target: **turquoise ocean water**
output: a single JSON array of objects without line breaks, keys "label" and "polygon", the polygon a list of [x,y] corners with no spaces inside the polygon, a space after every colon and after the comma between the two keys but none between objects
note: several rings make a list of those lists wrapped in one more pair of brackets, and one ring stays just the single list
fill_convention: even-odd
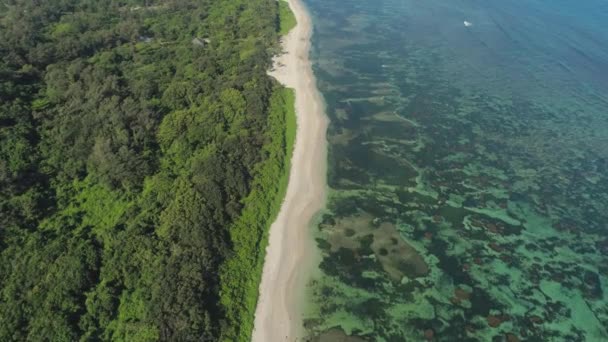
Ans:
[{"label": "turquoise ocean water", "polygon": [[319,87],[325,98],[331,123],[329,133],[329,203],[313,233],[323,259],[308,286],[308,307],[304,308],[305,328],[314,341],[608,341],[608,1],[464,0],[305,0],[315,22],[312,57]]}]

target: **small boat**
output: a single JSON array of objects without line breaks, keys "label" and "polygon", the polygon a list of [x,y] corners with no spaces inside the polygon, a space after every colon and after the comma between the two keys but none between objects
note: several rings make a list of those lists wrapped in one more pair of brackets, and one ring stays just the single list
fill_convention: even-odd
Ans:
[{"label": "small boat", "polygon": [[469,27],[473,25],[472,23],[468,21],[464,21],[464,25],[465,27]]}]

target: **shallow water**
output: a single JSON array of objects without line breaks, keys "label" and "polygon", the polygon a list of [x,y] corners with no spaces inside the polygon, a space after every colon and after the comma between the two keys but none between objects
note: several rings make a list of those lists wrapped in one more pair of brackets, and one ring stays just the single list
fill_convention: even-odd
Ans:
[{"label": "shallow water", "polygon": [[323,259],[309,286],[309,307],[305,308],[305,326],[311,340],[394,341],[608,341],[608,103],[608,2],[599,0],[574,1],[437,0],[306,0],[315,22],[312,56],[320,90],[326,99],[331,123],[329,134],[329,204],[314,234]]}]

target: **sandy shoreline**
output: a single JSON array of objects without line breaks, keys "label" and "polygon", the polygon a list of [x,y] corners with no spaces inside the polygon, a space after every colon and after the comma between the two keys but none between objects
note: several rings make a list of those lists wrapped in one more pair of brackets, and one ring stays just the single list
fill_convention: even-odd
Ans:
[{"label": "sandy shoreline", "polygon": [[310,41],[312,33],[312,25],[310,17],[301,0],[289,0],[290,9],[294,12],[298,25],[283,38],[284,54],[275,58],[275,68],[270,74],[287,87],[295,89],[296,97],[295,101],[297,120],[296,140],[292,158],[289,182],[285,198],[277,218],[270,228],[269,242],[266,253],[255,320],[252,341],[257,342],[292,341],[301,336],[301,321],[299,306],[304,290],[304,282],[310,268],[310,253],[313,249],[309,227],[314,214],[323,207],[325,199],[327,142],[326,141],[327,118],[324,113],[324,102],[317,88],[309,59]]}]

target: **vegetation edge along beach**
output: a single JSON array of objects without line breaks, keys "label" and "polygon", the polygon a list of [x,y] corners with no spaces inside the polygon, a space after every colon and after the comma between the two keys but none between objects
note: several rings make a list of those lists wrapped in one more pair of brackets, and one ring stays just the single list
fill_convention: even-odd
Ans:
[{"label": "vegetation edge along beach", "polygon": [[[239,220],[229,229],[234,245],[235,254],[221,268],[221,282],[220,299],[222,304],[227,310],[228,331],[221,338],[226,341],[250,341],[254,325],[254,313],[258,298],[258,293],[264,260],[264,252],[268,243],[268,235],[271,224],[276,219],[286,194],[293,149],[295,142],[297,125],[296,120],[294,90],[283,86],[276,86],[270,101],[269,121],[271,142],[267,146],[268,159],[259,165],[258,176],[254,179],[253,190],[245,200],[245,206]],[[285,36],[296,24],[295,17],[289,8],[287,1],[278,0],[279,36]],[[255,235],[250,231],[255,226]]]}]

